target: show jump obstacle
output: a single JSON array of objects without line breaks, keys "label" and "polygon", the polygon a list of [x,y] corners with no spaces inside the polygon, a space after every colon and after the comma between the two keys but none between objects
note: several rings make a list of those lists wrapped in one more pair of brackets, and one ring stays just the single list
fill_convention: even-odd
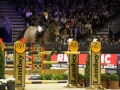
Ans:
[{"label": "show jump obstacle", "polygon": [[[25,90],[25,71],[26,59],[25,61],[26,57],[26,47],[25,43],[21,41],[17,41],[16,43],[15,41],[14,48],[14,61],[15,59],[14,64],[14,78],[16,79],[15,86],[16,84],[16,89],[19,90]],[[87,88],[85,89],[104,89],[101,85],[101,60],[100,56],[101,52],[101,43],[97,41],[93,41],[91,44],[90,49],[91,49],[89,53],[91,57],[90,62],[90,86]],[[69,56],[69,67],[68,82],[67,86],[64,87],[78,87],[78,56],[79,58],[78,54],[81,52],[78,52],[78,44],[75,40],[71,41],[68,45],[68,47],[70,51],[67,51],[63,53],[70,55]],[[0,46],[2,47],[2,51],[4,51],[4,44],[0,39]],[[48,52],[38,52],[38,54],[48,54]],[[50,62],[45,62],[48,63],[52,63]]]}]

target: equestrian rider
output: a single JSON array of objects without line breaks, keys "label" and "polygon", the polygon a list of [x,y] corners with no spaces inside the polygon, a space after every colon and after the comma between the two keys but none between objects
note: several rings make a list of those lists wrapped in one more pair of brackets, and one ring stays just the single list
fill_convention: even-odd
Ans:
[{"label": "equestrian rider", "polygon": [[40,17],[39,23],[38,26],[38,30],[36,31],[35,38],[35,42],[36,44],[36,39],[38,36],[39,35],[44,31],[47,26],[48,28],[48,26],[50,22],[50,20],[54,19],[48,14],[48,10],[45,8],[43,11],[43,13]]}]

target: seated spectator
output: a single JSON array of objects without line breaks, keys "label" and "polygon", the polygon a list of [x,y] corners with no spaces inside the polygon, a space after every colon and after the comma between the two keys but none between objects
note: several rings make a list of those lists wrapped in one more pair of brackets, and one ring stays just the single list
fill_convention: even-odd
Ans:
[{"label": "seated spectator", "polygon": [[109,44],[110,42],[109,34],[108,36],[107,34],[104,40],[104,44]]},{"label": "seated spectator", "polygon": [[71,17],[70,20],[69,18],[66,24],[66,28],[68,28],[68,29],[73,26],[73,21],[71,21]]},{"label": "seated spectator", "polygon": [[114,35],[112,35],[111,39],[110,37],[110,42],[115,41],[116,41],[116,39]]},{"label": "seated spectator", "polygon": [[35,10],[33,6],[31,4],[30,8],[30,12],[32,12],[32,14],[35,14]]},{"label": "seated spectator", "polygon": [[64,45],[68,44],[67,43],[67,39],[69,38],[69,36],[66,29],[63,31],[63,33],[62,37]]},{"label": "seated spectator", "polygon": [[86,36],[87,29],[85,27],[83,23],[80,31],[80,36],[83,41],[85,40]]},{"label": "seated spectator", "polygon": [[105,18],[105,22],[107,22],[109,17],[109,14],[107,9],[106,8],[103,10],[103,14]]},{"label": "seated spectator", "polygon": [[67,21],[65,16],[64,15],[61,19],[61,22],[64,26],[64,28]]},{"label": "seated spectator", "polygon": [[60,18],[58,14],[54,19],[55,19],[55,22],[59,22],[60,20]]},{"label": "seated spectator", "polygon": [[32,16],[32,11],[31,13],[29,8],[26,13],[26,18],[27,26],[29,26],[29,22],[31,14]]},{"label": "seated spectator", "polygon": [[26,7],[24,3],[21,4],[20,2],[17,7],[16,5],[16,9],[20,15],[21,14],[22,14],[23,11],[25,7]]},{"label": "seated spectator", "polygon": [[78,37],[78,32],[77,25],[73,30],[74,39],[75,37],[78,41],[77,35]]},{"label": "seated spectator", "polygon": [[44,0],[38,0],[39,5],[40,4],[44,2]]},{"label": "seated spectator", "polygon": [[103,46],[104,43],[104,39],[102,35],[101,35],[98,40],[100,41]]},{"label": "seated spectator", "polygon": [[32,14],[32,13],[29,8],[26,13],[26,17],[29,18]]},{"label": "seated spectator", "polygon": [[41,12],[39,7],[38,6],[37,4],[35,7],[35,12],[40,13]]},{"label": "seated spectator", "polygon": [[23,11],[22,16],[22,17],[26,17],[26,13],[28,9],[28,7],[26,6]]},{"label": "seated spectator", "polygon": [[56,15],[61,15],[61,11],[60,13],[59,9],[57,9],[54,14],[54,17],[58,16]]},{"label": "seated spectator", "polygon": [[114,46],[116,44],[114,38],[110,43],[111,46]]},{"label": "seated spectator", "polygon": [[105,19],[104,21],[104,16],[102,12],[100,12],[98,16],[99,16],[100,26],[101,27],[105,26],[104,25]]},{"label": "seated spectator", "polygon": [[90,34],[90,31],[92,27],[92,26],[88,20],[86,25],[85,23],[85,27],[87,30],[87,36],[91,35]]},{"label": "seated spectator", "polygon": [[69,38],[74,38],[74,35],[71,29],[69,36]]},{"label": "seated spectator", "polygon": [[87,37],[86,42],[85,40],[85,45],[89,45],[91,42],[92,41],[90,37]]},{"label": "seated spectator", "polygon": [[116,45],[120,45],[120,38],[116,41]]},{"label": "seated spectator", "polygon": [[109,13],[109,18],[112,20],[114,17],[114,11],[112,7],[111,6]]}]

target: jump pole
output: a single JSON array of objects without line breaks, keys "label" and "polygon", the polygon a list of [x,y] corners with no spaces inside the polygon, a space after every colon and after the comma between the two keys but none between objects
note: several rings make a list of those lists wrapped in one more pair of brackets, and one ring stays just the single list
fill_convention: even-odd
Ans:
[{"label": "jump pole", "polygon": [[[32,42],[31,47],[31,51],[34,51],[34,44]],[[34,62],[34,55],[32,53],[31,57],[32,57],[31,61]],[[31,70],[35,69],[34,68],[33,62],[31,65]]]},{"label": "jump pole", "polygon": [[26,84],[50,84],[63,83],[67,83],[67,81],[65,80],[54,81],[48,80],[28,80],[27,79]]},{"label": "jump pole", "polygon": [[15,86],[17,90],[25,90],[25,68],[26,62],[25,64],[26,60],[26,46],[24,42],[22,41],[16,41],[14,44],[14,77],[16,81],[15,82]]},{"label": "jump pole", "polygon": [[[44,71],[45,67],[43,63],[42,62],[42,75],[43,74],[46,72]],[[44,62],[45,56],[46,55],[42,54],[42,61],[43,62]],[[45,51],[45,47],[42,47],[42,52]]]}]

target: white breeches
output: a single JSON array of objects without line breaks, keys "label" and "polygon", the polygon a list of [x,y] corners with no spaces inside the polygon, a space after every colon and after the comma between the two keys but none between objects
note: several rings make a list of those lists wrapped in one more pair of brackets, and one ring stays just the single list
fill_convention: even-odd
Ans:
[{"label": "white breeches", "polygon": [[38,25],[38,31],[41,32],[42,31],[42,27]]}]

